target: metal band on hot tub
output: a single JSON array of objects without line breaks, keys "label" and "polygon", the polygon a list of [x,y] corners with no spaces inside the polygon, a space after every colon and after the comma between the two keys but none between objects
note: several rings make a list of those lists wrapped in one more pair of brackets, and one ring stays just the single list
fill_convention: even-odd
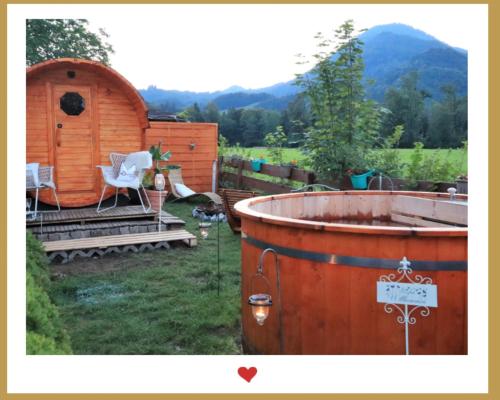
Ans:
[{"label": "metal band on hot tub", "polygon": [[[356,267],[376,268],[385,269],[398,269],[400,260],[395,259],[359,257],[322,253],[302,250],[279,246],[261,241],[242,232],[242,239],[251,245],[263,249],[268,248],[272,248],[279,254],[290,257],[331,264],[338,264]],[[433,261],[411,260],[411,269],[425,271],[468,271],[468,261]]]}]

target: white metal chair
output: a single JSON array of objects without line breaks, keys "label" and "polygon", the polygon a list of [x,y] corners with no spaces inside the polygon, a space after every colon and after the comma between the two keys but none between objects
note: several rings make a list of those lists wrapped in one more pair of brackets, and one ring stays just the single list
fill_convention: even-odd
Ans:
[{"label": "white metal chair", "polygon": [[40,166],[39,163],[31,163],[26,165],[26,190],[29,191],[35,190],[35,207],[34,211],[27,211],[27,215],[31,214],[30,220],[35,220],[38,215],[38,205],[39,191],[43,189],[52,189],[57,205],[59,212],[60,210],[60,205],[56,191],[56,186],[53,179],[53,166]]},{"label": "white metal chair", "polygon": [[[142,184],[142,182],[145,172],[152,167],[152,155],[147,151],[141,151],[128,154],[110,153],[111,166],[97,166],[102,172],[105,184],[102,193],[97,209],[97,214],[117,207],[118,191],[121,188],[130,188],[136,190],[143,209],[145,213],[149,212],[151,208],[151,204]],[[115,188],[115,201],[113,206],[101,209],[101,205],[107,186],[111,186]],[[149,206],[146,208],[142,198],[140,189],[143,189],[143,194]]]}]

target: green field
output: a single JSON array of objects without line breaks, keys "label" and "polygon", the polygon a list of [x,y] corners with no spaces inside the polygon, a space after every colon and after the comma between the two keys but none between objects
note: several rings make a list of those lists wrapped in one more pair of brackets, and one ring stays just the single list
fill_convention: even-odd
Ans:
[{"label": "green field", "polygon": [[[454,164],[458,165],[463,174],[467,174],[467,154],[464,154],[463,149],[423,149],[424,156],[432,156],[436,155],[439,159],[445,158]],[[259,158],[261,155],[271,163],[269,151],[267,148],[263,147],[245,148],[229,147],[226,152],[226,155],[239,154],[243,156],[243,158]],[[299,167],[308,166],[303,164],[306,160],[305,156],[298,148],[286,148],[284,151],[284,158],[286,162],[290,162],[292,160],[297,160]],[[413,149],[399,149],[403,163],[409,163]]]}]

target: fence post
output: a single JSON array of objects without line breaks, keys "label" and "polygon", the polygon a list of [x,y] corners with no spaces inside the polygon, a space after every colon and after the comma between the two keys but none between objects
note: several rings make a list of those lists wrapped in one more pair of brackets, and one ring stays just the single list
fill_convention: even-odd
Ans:
[{"label": "fence post", "polygon": [[242,182],[243,176],[243,172],[244,160],[240,159],[239,161],[238,159],[238,171],[236,183],[236,187],[237,189],[241,189]]},{"label": "fence post", "polygon": [[224,156],[220,155],[222,156],[218,156],[217,161],[218,161],[217,166],[217,176],[216,187],[216,191],[218,191],[220,186],[220,182],[222,181],[223,165],[224,161]]},{"label": "fence post", "polygon": [[306,185],[310,185],[315,183],[315,174],[313,172],[309,172],[307,175],[307,178]]}]

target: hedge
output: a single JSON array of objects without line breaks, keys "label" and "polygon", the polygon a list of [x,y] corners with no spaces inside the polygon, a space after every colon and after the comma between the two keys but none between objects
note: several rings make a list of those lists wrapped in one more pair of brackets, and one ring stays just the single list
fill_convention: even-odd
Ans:
[{"label": "hedge", "polygon": [[64,328],[57,308],[51,301],[47,292],[50,287],[50,280],[47,260],[40,243],[28,231],[26,242],[26,258],[27,312],[26,324],[27,328],[26,345],[26,350],[27,354],[72,354],[69,336]]}]

